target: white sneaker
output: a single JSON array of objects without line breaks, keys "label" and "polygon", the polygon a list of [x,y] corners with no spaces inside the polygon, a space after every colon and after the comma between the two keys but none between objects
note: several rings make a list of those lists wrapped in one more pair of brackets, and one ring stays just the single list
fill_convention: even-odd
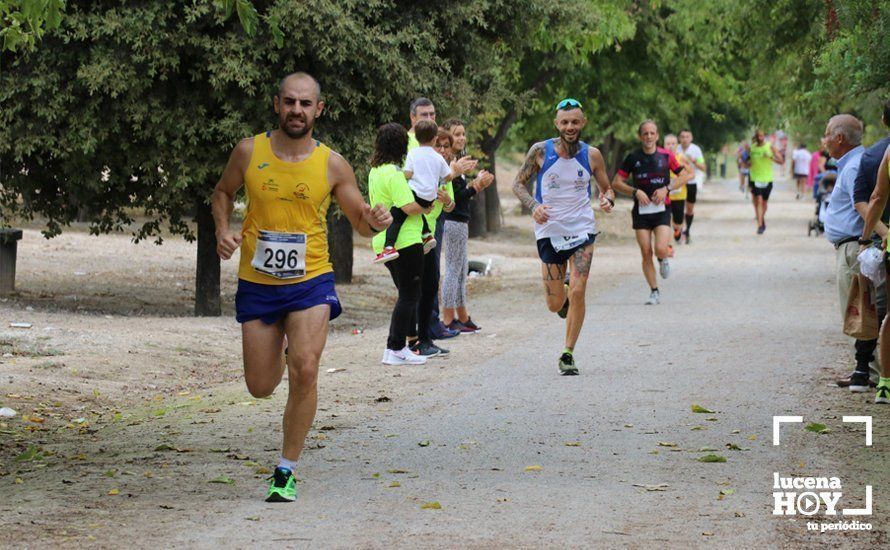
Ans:
[{"label": "white sneaker", "polygon": [[669,260],[666,258],[659,262],[660,264],[660,274],[663,279],[667,279],[670,274],[670,267]]},{"label": "white sneaker", "polygon": [[652,290],[649,298],[645,303],[645,305],[658,305],[660,302],[660,290]]},{"label": "white sneaker", "polygon": [[381,363],[389,365],[416,365],[425,364],[428,358],[414,354],[407,346],[400,350],[394,350],[386,349]]}]

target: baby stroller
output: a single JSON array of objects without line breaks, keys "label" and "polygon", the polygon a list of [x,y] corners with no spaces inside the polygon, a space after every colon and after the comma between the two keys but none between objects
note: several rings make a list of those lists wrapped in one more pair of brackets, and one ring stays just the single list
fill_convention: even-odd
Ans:
[{"label": "baby stroller", "polygon": [[817,238],[824,232],[824,223],[830,196],[835,184],[837,175],[833,170],[817,175],[814,196],[816,200],[815,217],[808,222],[808,237],[814,233]]}]

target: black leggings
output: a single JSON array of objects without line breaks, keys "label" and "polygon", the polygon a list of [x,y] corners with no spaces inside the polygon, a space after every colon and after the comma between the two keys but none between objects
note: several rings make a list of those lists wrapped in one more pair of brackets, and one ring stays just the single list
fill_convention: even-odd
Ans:
[{"label": "black leggings", "polygon": [[399,257],[385,264],[389,270],[395,285],[398,290],[398,297],[392,314],[387,345],[388,349],[397,351],[405,348],[407,336],[411,333],[416,334],[418,303],[420,299],[422,274],[424,263],[424,257],[422,244],[416,244],[399,250]]},{"label": "black leggings", "polygon": [[[435,249],[429,253],[423,256],[423,262],[421,286],[419,304],[409,332],[409,337],[419,336],[420,341],[432,343],[431,329],[433,308],[436,301],[439,288],[439,264]],[[442,245],[437,245],[437,249]]]}]

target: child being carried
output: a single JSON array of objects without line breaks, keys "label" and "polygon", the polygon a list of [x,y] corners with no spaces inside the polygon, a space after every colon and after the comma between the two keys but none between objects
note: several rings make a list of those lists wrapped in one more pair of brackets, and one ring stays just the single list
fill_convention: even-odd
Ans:
[{"label": "child being carried", "polygon": [[[425,209],[429,209],[437,198],[440,182],[447,182],[472,169],[477,162],[466,158],[455,162],[453,169],[434,148],[438,132],[438,126],[432,120],[422,120],[417,122],[414,129],[419,145],[408,152],[403,171],[418,205]],[[401,208],[393,207],[390,211],[394,222],[387,228],[384,247],[381,253],[376,256],[374,263],[384,263],[398,258],[399,254],[395,247],[401,228],[408,216]],[[424,253],[427,253],[437,246],[425,215],[421,215],[422,221],[422,234]]]}]

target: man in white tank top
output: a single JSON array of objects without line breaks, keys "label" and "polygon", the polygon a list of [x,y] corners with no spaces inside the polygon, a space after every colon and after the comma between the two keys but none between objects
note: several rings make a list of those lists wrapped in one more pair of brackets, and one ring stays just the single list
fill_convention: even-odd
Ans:
[{"label": "man in white tank top", "polygon": [[[560,137],[533,144],[512,188],[522,204],[532,211],[539,254],[542,262],[542,273],[546,300],[549,310],[566,319],[565,347],[559,359],[559,371],[565,375],[577,375],[578,371],[573,354],[585,316],[585,295],[596,234],[595,220],[591,202],[592,191],[591,178],[595,179],[599,192],[601,209],[608,214],[614,205],[614,195],[608,179],[603,158],[599,150],[580,141],[580,133],[587,123],[580,102],[567,98],[557,105],[555,123]],[[534,197],[528,190],[534,182]],[[567,283],[566,276],[569,265],[571,269]]]}]

